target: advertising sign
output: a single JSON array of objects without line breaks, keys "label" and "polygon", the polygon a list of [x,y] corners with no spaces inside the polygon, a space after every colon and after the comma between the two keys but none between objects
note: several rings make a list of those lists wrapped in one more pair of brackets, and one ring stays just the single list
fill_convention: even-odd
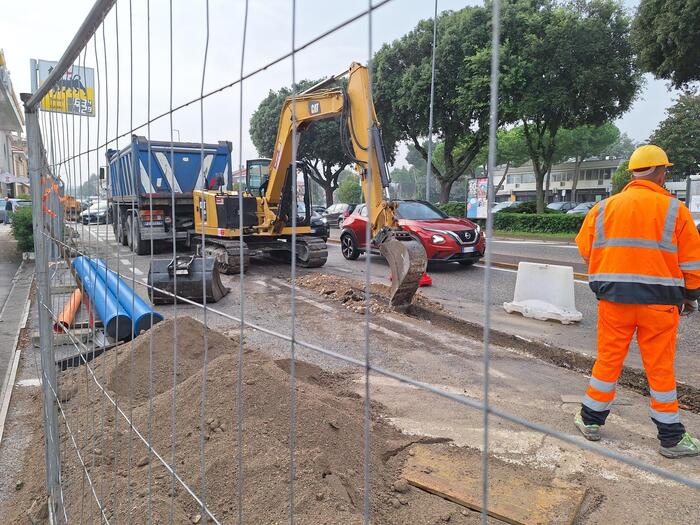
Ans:
[{"label": "advertising sign", "polygon": [[[94,69],[84,67],[72,66],[41,101],[42,110],[48,111],[90,116],[95,116],[95,102]],[[37,60],[36,65],[37,82],[39,86],[43,84],[57,63],[56,61]]]},{"label": "advertising sign", "polygon": [[469,180],[467,211],[467,218],[474,219],[482,219],[487,218],[488,178],[478,178]]}]

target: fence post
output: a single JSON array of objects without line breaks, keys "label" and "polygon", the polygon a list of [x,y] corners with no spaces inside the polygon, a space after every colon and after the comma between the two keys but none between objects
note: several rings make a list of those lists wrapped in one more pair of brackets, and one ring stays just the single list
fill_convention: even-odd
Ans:
[{"label": "fence post", "polygon": [[32,214],[35,251],[35,269],[37,281],[37,299],[40,339],[40,350],[42,377],[46,480],[46,485],[49,498],[49,514],[55,517],[62,515],[58,512],[61,501],[60,478],[60,447],[55,396],[58,391],[53,343],[52,322],[48,308],[52,308],[49,277],[48,279],[50,239],[45,235],[48,225],[45,220],[46,216],[42,209],[42,172],[49,176],[48,167],[42,166],[43,146],[38,118],[36,109],[25,108],[25,120],[26,124],[30,182],[32,201]]}]

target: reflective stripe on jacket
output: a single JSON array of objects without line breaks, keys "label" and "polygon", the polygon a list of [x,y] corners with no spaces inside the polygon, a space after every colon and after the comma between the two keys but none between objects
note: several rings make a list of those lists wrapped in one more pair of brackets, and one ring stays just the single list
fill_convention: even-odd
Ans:
[{"label": "reflective stripe on jacket", "polygon": [[626,186],[622,192],[596,204],[587,215],[576,240],[581,255],[589,261],[589,285],[599,299],[620,303],[635,304],[680,304],[684,298],[695,299],[700,298],[700,237],[689,210],[666,190],[652,182],[644,180],[634,180]]}]

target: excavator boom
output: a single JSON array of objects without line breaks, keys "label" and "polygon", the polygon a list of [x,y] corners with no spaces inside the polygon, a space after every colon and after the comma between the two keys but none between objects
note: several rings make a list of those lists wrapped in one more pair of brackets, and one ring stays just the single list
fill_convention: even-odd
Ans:
[{"label": "excavator boom", "polygon": [[[426,253],[421,243],[399,227],[396,215],[397,204],[388,198],[389,178],[379,124],[371,97],[368,69],[364,66],[353,62],[348,71],[322,82],[286,101],[282,109],[270,170],[270,176],[265,195],[266,204],[269,208],[270,226],[280,228],[285,227],[280,221],[283,190],[291,173],[293,133],[302,131],[310,122],[341,116],[341,139],[346,146],[348,154],[354,161],[361,176],[361,185],[367,207],[373,242],[389,263],[392,275],[391,305],[398,308],[405,308],[411,303],[427,264]],[[343,77],[347,77],[346,87],[328,87]]]}]

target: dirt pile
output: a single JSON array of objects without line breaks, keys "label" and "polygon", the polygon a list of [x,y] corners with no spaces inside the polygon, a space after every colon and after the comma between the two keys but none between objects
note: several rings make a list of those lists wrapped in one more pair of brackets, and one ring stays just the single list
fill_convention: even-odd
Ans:
[{"label": "dirt pile", "polygon": [[[312,290],[321,295],[340,302],[349,310],[359,313],[365,313],[366,308],[365,293],[365,282],[328,274],[315,273],[297,277],[296,282],[301,287]],[[378,283],[370,283],[370,313],[386,313],[394,310],[389,305],[390,286]],[[414,297],[413,303],[433,310],[444,311],[444,307],[440,304],[427,298],[419,292]]]},{"label": "dirt pile", "polygon": [[[164,321],[154,328],[152,343],[148,333],[138,337],[133,346],[123,345],[114,353],[100,356],[91,364],[95,375],[128,414],[128,392],[125,388],[131,363],[133,423],[159,454],[174,465],[178,476],[200,497],[204,489],[207,504],[220,523],[236,523],[238,512],[237,493],[242,488],[244,521],[251,523],[282,523],[288,521],[290,466],[290,360],[275,360],[254,349],[246,348],[242,370],[243,444],[238,441],[236,403],[238,368],[238,342],[208,330],[209,346],[206,381],[203,385],[202,325],[193,319],[178,318],[178,385],[172,390],[172,320]],[[306,524],[362,524],[364,475],[363,470],[364,403],[347,375],[333,375],[309,363],[297,363],[294,498],[296,520]],[[167,523],[172,509],[175,523],[206,523],[191,495],[175,480],[173,491],[171,475],[104,398],[90,374],[84,368],[67,371],[60,376],[60,389],[71,392],[63,406],[83,459],[110,522],[145,521],[150,512],[153,523]],[[390,524],[478,523],[480,516],[399,482],[400,472],[412,444],[422,439],[403,435],[381,418],[380,407],[372,406],[370,465],[372,523]],[[98,521],[99,513],[72,444],[62,430],[64,498],[72,504],[73,522],[78,522],[83,500],[85,521]],[[29,469],[43,465],[43,453],[40,446],[29,458]],[[238,485],[238,454],[243,446],[243,486]],[[207,479],[203,488],[202,469]],[[149,375],[149,362],[155,364]],[[40,486],[44,480],[31,480]]]}]

